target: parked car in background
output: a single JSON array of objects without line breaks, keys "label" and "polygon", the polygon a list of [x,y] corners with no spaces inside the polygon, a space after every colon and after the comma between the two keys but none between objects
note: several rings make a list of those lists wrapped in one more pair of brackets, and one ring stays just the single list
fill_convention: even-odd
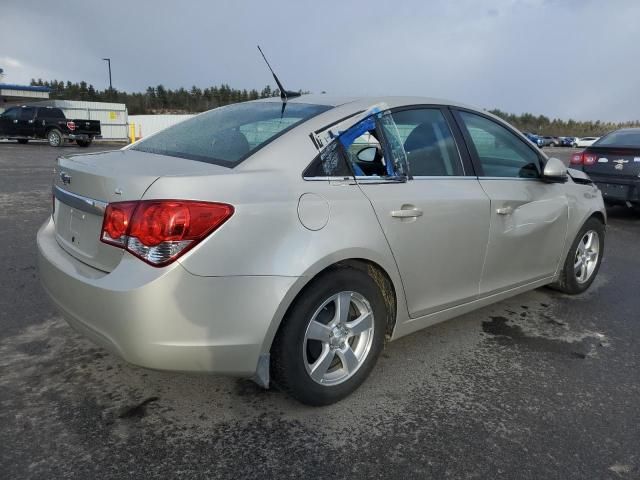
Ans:
[{"label": "parked car in background", "polygon": [[0,138],[14,139],[23,144],[33,139],[46,139],[51,146],[56,147],[62,146],[66,140],[74,140],[80,147],[87,147],[92,143],[93,139],[101,137],[101,121],[80,119],[68,120],[61,109],[52,107],[28,106],[11,107],[0,115]]},{"label": "parked car in background", "polygon": [[559,137],[549,136],[544,136],[540,137],[542,140],[542,147],[545,147],[549,146],[554,147],[558,146],[560,142],[558,138]]},{"label": "parked car in background", "polygon": [[575,141],[575,137],[559,137],[560,139],[560,146],[565,147],[572,147]]},{"label": "parked car in background", "polygon": [[640,208],[640,128],[623,128],[610,133],[604,136],[583,151],[572,156],[571,165],[582,168],[596,184],[602,192],[605,202],[610,205],[619,204]]},{"label": "parked car in background", "polygon": [[529,132],[523,132],[523,135],[533,143],[539,147],[542,147],[544,142],[543,141],[541,137],[533,133]]},{"label": "parked car in background", "polygon": [[333,403],[355,390],[368,377],[385,343],[444,320],[548,283],[571,295],[586,291],[596,276],[603,253],[606,221],[601,194],[582,171],[569,171],[559,159],[548,158],[510,125],[483,111],[425,97],[341,98],[308,95],[282,102],[270,99],[231,105],[201,114],[118,151],[60,157],[55,167],[53,213],[37,233],[40,276],[45,289],[73,327],[134,364],[161,370],[213,372],[254,378],[264,388],[272,382],[302,402],[318,406]]},{"label": "parked car in background", "polygon": [[588,147],[594,144],[599,138],[600,137],[584,137],[580,138],[576,137],[572,145],[574,148],[579,147]]}]

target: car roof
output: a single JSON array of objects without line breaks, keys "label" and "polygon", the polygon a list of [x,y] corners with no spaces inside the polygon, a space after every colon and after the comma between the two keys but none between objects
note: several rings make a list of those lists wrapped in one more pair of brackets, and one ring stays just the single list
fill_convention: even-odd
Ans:
[{"label": "car roof", "polygon": [[[351,104],[355,108],[364,107],[384,103],[390,108],[408,105],[429,104],[452,106],[467,108],[479,111],[482,111],[482,109],[449,100],[431,97],[411,96],[338,96],[323,94],[306,94],[294,98],[288,99],[288,103],[297,103],[321,105],[336,107]],[[280,102],[279,97],[271,97],[254,101],[258,102]]]}]

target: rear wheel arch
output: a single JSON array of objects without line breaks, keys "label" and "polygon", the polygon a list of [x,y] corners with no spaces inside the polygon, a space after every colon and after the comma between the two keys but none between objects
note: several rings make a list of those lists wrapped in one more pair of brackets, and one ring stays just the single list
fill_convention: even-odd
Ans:
[{"label": "rear wheel arch", "polygon": [[[272,377],[275,385],[303,403],[310,405],[326,405],[336,402],[353,392],[369,375],[384,347],[385,337],[390,336],[395,318],[395,294],[391,279],[381,266],[371,261],[359,259],[347,259],[331,264],[309,279],[294,297],[282,318],[269,348],[270,355],[262,355],[263,369],[265,360],[269,363],[267,378]],[[340,307],[345,303],[342,298],[349,298],[347,312]],[[357,331],[350,323],[368,325]]]},{"label": "rear wheel arch", "polygon": [[298,289],[289,301],[282,315],[276,319],[277,325],[270,337],[265,343],[265,347],[264,351],[270,352],[274,341],[286,318],[296,301],[316,280],[322,276],[329,275],[333,272],[342,269],[357,269],[366,273],[372,278],[377,285],[381,293],[387,310],[386,329],[386,336],[388,340],[391,336],[396,324],[398,304],[397,290],[388,272],[380,265],[372,260],[361,258],[351,258],[338,261],[325,267],[314,275],[308,278],[302,287]]}]

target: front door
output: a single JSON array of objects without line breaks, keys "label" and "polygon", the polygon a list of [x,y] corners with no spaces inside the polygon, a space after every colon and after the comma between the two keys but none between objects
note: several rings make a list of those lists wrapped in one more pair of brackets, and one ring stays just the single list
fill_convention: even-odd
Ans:
[{"label": "front door", "polygon": [[[431,106],[422,108],[415,107],[379,114],[376,119],[376,129],[363,135],[358,130],[359,140],[346,147],[360,188],[370,201],[390,246],[401,275],[410,316],[414,318],[450,307],[477,298],[489,229],[489,200],[475,176],[468,175],[471,166],[462,159],[451,129],[452,119],[445,110]],[[405,181],[399,181],[398,170],[406,169]],[[377,155],[370,154],[372,145],[379,150]]]},{"label": "front door", "polygon": [[460,110],[455,114],[465,135],[479,178],[479,182],[491,201],[491,225],[486,259],[480,287],[481,296],[488,295],[554,275],[559,265],[567,234],[568,220],[568,206],[564,185],[541,181],[542,158],[535,148],[529,145],[514,132],[491,118],[467,111]]}]

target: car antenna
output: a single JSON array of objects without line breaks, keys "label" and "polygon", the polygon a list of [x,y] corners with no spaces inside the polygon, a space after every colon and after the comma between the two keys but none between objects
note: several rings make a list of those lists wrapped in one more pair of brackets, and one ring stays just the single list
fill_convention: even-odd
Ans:
[{"label": "car antenna", "polygon": [[286,103],[288,99],[296,97],[301,96],[301,94],[297,92],[288,91],[285,89],[275,73],[269,63],[260,46],[258,45],[257,47],[261,54],[264,60],[272,74],[275,81],[280,91],[280,97],[282,101]]}]

